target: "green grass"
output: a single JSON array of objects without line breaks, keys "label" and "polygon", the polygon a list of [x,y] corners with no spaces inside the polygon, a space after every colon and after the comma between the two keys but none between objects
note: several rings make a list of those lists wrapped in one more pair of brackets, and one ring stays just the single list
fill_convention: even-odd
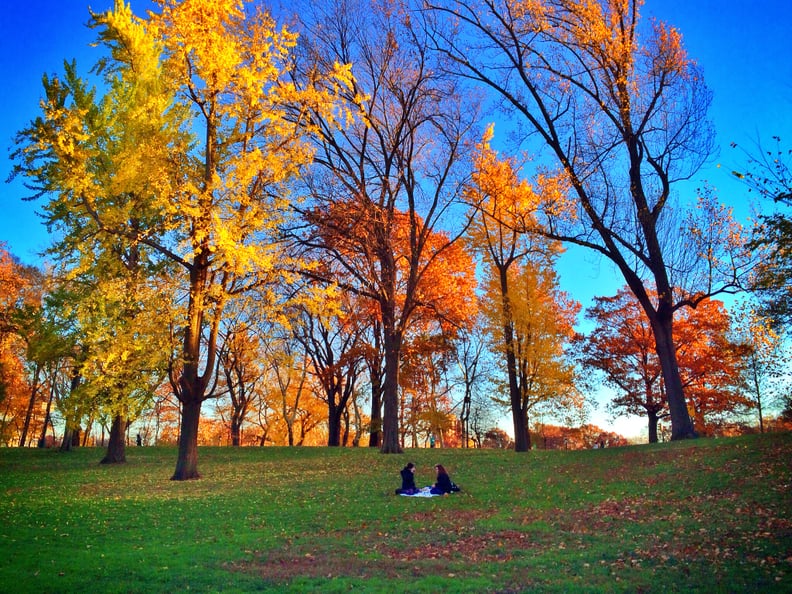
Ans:
[{"label": "green grass", "polygon": [[[399,457],[365,449],[292,448],[200,449],[201,481],[168,481],[176,464],[174,448],[129,448],[127,465],[100,466],[103,450],[83,449],[66,455],[52,450],[0,449],[0,592],[347,592],[792,592],[792,433],[573,452],[535,451],[524,454],[488,450],[412,450]],[[416,461],[418,485],[431,483],[433,464],[443,463],[464,492],[442,498],[395,497],[399,469],[409,460]]]}]

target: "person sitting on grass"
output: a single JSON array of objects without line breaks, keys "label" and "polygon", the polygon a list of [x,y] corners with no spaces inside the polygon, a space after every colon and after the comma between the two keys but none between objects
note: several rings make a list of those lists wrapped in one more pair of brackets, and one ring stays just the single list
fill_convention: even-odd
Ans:
[{"label": "person sitting on grass", "polygon": [[431,493],[437,495],[443,495],[460,490],[451,480],[449,475],[443,465],[437,464],[435,467],[437,474],[436,482],[432,486],[430,490]]},{"label": "person sitting on grass", "polygon": [[396,494],[412,495],[419,492],[416,487],[414,475],[415,471],[415,464],[412,462],[408,462],[407,464],[400,472],[402,480],[402,486],[400,489],[396,489]]}]

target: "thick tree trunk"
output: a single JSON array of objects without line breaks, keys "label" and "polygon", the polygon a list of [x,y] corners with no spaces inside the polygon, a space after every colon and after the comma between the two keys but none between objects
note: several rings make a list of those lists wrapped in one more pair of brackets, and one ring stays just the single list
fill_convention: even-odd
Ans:
[{"label": "thick tree trunk", "polygon": [[242,422],[238,415],[234,413],[231,418],[230,432],[231,436],[231,444],[234,448],[240,446],[241,440],[241,426]]},{"label": "thick tree trunk", "polygon": [[[336,405],[331,401],[328,410],[328,441],[327,445],[331,447],[337,447],[341,445],[341,436],[342,418],[344,409]],[[336,395],[328,395],[329,398],[334,399]]]},{"label": "thick tree trunk", "polygon": [[292,448],[295,444],[294,431],[294,420],[288,418],[286,419],[287,433],[287,445]]},{"label": "thick tree trunk", "polygon": [[201,400],[195,399],[182,403],[182,416],[181,420],[177,463],[176,468],[171,480],[188,480],[201,478],[198,469],[197,441],[200,416]]},{"label": "thick tree trunk", "polygon": [[369,371],[371,390],[371,405],[369,435],[369,447],[374,448],[379,448],[381,444],[382,426],[382,397],[383,389],[382,369],[380,355],[382,351],[380,325],[376,324],[372,331],[374,339],[374,352],[376,353],[371,359],[367,361]]},{"label": "thick tree trunk", "polygon": [[385,350],[385,373],[383,395],[383,439],[380,451],[384,453],[402,453],[402,449],[399,443],[399,380],[400,338],[393,329],[386,327],[384,344]]},{"label": "thick tree trunk", "polygon": [[511,307],[509,297],[508,270],[507,266],[500,266],[499,271],[499,277],[502,303],[501,307],[503,322],[503,333],[509,390],[510,404],[512,415],[514,434],[515,452],[529,452],[529,445],[527,415],[522,405],[522,396],[519,385],[514,342],[515,342],[512,321]]},{"label": "thick tree trunk", "polygon": [[342,415],[341,435],[340,439],[342,447],[348,447],[349,443],[350,431],[350,416],[348,408],[345,409]]},{"label": "thick tree trunk", "polygon": [[656,351],[661,367],[671,421],[671,440],[689,439],[697,437],[694,427],[689,414],[681,380],[673,337],[673,322],[672,315],[662,315],[658,313],[657,319],[652,323],[656,346]]},{"label": "thick tree trunk", "polygon": [[[190,271],[190,292],[186,327],[184,335],[183,356],[184,365],[178,381],[179,397],[182,406],[177,463],[176,468],[171,480],[188,480],[200,478],[197,465],[197,446],[201,407],[211,372],[215,367],[217,331],[219,314],[212,320],[202,357],[202,349],[204,322],[208,306],[206,290],[209,273],[209,250],[203,245],[198,251]],[[205,370],[202,376],[199,371],[202,362]],[[218,309],[223,307],[219,304],[214,304]]]},{"label": "thick tree trunk", "polygon": [[513,397],[512,399],[512,415],[514,431],[514,448],[516,452],[526,452],[530,450],[530,443],[528,433],[528,427],[526,414],[519,405],[515,406]]},{"label": "thick tree trunk", "polygon": [[121,415],[116,415],[113,419],[111,427],[107,450],[105,457],[101,460],[100,464],[121,464],[126,462],[125,451],[125,443],[126,419]]},{"label": "thick tree trunk", "polygon": [[371,400],[370,429],[369,430],[369,447],[375,448],[379,448],[381,444],[382,428],[382,382],[375,383],[372,379]]},{"label": "thick tree trunk", "polygon": [[79,430],[67,425],[64,431],[64,435],[60,446],[59,451],[64,452],[70,452],[74,450],[76,446],[75,441],[75,437],[79,438]]},{"label": "thick tree trunk", "polygon": [[327,390],[328,404],[328,423],[329,427],[328,436],[328,446],[346,446],[348,442],[350,421],[349,410],[349,402],[353,395],[356,375],[350,371],[346,374],[337,374],[334,378],[332,388]]}]

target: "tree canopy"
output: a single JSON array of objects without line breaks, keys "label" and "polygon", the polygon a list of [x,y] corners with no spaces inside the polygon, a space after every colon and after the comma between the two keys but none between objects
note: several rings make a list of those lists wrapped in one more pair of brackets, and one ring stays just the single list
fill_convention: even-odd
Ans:
[{"label": "tree canopy", "polygon": [[[764,404],[760,345],[774,343],[765,325],[737,333],[718,296],[759,288],[776,337],[788,316],[789,153],[777,148],[749,158],[741,177],[779,210],[761,216],[751,239],[707,183],[693,192],[688,182],[712,152],[712,131],[706,112],[711,95],[677,28],[642,18],[640,0],[431,0],[341,0],[302,2],[278,12],[243,0],[161,0],[143,17],[119,0],[105,13],[89,13],[98,46],[90,71],[66,61],[61,72],[44,76],[40,113],[16,136],[14,175],[24,178],[52,236],[46,270],[27,269],[0,250],[1,440],[23,444],[47,441],[48,427],[64,426],[63,448],[85,440],[94,425],[111,430],[106,462],[124,462],[125,431],[140,426],[141,443],[165,440],[179,444],[173,480],[198,479],[198,443],[366,444],[388,454],[428,442],[443,445],[509,444],[487,410],[493,405],[509,408],[516,451],[527,451],[546,415],[580,427],[545,431],[549,443],[594,443],[602,433],[585,419],[590,391],[582,372],[601,369],[616,392],[615,409],[648,416],[650,441],[657,438],[657,422],[668,415],[673,440],[717,432],[744,410]],[[589,314],[596,327],[581,339],[580,306],[561,287],[556,263],[570,244],[608,259],[626,283],[616,297],[597,296]],[[493,126],[495,107],[510,117]],[[583,345],[583,357],[575,361],[570,348]]]}]

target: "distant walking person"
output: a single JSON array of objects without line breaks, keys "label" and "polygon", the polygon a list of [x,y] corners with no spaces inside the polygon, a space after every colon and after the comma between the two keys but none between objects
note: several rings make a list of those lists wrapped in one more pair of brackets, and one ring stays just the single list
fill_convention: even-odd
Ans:
[{"label": "distant walking person", "polygon": [[138,447],[142,446],[142,437],[140,433],[137,433],[136,440],[136,442]]}]

